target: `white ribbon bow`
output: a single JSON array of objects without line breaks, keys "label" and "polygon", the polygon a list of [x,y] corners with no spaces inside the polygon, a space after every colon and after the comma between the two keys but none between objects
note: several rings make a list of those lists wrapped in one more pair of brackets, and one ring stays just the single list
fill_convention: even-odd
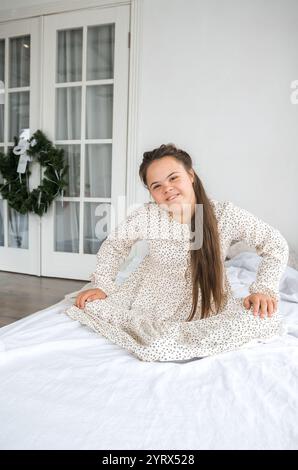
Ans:
[{"label": "white ribbon bow", "polygon": [[18,145],[13,148],[13,153],[20,156],[18,164],[17,171],[19,175],[21,181],[21,173],[25,173],[26,171],[27,162],[32,160],[32,159],[27,153],[28,148],[30,147],[30,143],[28,142],[29,136],[29,129],[22,129],[21,132],[19,139]]}]

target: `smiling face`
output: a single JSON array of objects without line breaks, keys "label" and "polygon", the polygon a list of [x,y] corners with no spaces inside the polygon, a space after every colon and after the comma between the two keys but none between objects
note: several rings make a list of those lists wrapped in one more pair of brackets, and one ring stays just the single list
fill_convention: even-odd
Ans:
[{"label": "smiling face", "polygon": [[157,204],[161,204],[168,208],[170,211],[177,212],[182,205],[189,206],[193,209],[196,202],[194,190],[193,188],[194,174],[193,169],[188,173],[183,164],[174,157],[170,156],[166,156],[153,161],[149,166],[146,173],[147,185],[151,195]]}]

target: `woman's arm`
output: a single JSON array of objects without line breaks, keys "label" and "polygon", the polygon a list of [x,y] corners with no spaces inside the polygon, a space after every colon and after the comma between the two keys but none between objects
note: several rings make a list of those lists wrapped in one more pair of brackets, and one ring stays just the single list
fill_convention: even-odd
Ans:
[{"label": "woman's arm", "polygon": [[251,213],[235,205],[229,201],[225,201],[223,213],[223,225],[225,233],[227,233],[230,239],[230,244],[233,240],[238,241],[243,240],[250,246],[255,247],[257,254],[262,258],[257,270],[256,279],[249,287],[250,294],[260,293],[268,295],[278,302],[280,298],[279,291],[279,285],[280,279],[287,265],[289,254],[289,248],[285,239],[277,229],[271,226]]},{"label": "woman's arm", "polygon": [[96,269],[94,273],[92,273],[90,279],[93,281],[94,287],[101,289],[107,296],[114,292],[117,288],[115,281],[117,274],[122,263],[128,255],[132,246],[137,240],[142,239],[142,227],[144,227],[146,216],[146,203],[140,207],[136,209],[123,221],[113,230],[110,233],[101,245],[96,257]]}]

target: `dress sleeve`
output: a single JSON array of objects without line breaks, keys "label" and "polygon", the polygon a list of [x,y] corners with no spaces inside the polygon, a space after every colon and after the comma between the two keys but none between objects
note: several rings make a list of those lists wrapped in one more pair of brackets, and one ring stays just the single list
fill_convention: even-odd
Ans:
[{"label": "dress sleeve", "polygon": [[128,255],[132,246],[137,240],[142,239],[142,227],[144,227],[146,212],[146,204],[140,207],[131,212],[115,229],[111,231],[107,237],[102,243],[96,256],[96,268],[90,277],[91,281],[94,285],[94,287],[99,288],[105,292],[107,296],[116,291],[118,287],[115,281],[117,274],[122,263]]},{"label": "dress sleeve", "polygon": [[250,294],[257,293],[263,293],[278,301],[280,300],[279,287],[279,283],[282,275],[287,265],[289,254],[289,248],[287,242],[278,230],[249,212],[235,205],[229,201],[225,201],[223,215],[223,223],[225,231],[227,230],[230,241],[244,241],[250,246],[255,248],[257,253],[261,258],[256,275],[256,279],[249,287]]}]

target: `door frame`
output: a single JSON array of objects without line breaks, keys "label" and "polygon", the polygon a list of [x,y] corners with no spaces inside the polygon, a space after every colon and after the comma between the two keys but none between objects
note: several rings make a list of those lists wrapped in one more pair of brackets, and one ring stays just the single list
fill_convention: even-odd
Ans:
[{"label": "door frame", "polygon": [[128,121],[127,144],[127,199],[128,207],[136,203],[137,187],[135,174],[138,164],[138,151],[139,147],[138,143],[139,128],[138,124],[140,85],[140,73],[143,26],[142,22],[143,12],[143,0],[84,0],[84,5],[82,5],[82,0],[77,0],[71,4],[65,0],[57,2],[10,9],[0,11],[0,23],[9,21],[37,16],[41,16],[83,9],[118,6],[121,5],[130,5],[130,38],[129,82],[128,101]]}]

